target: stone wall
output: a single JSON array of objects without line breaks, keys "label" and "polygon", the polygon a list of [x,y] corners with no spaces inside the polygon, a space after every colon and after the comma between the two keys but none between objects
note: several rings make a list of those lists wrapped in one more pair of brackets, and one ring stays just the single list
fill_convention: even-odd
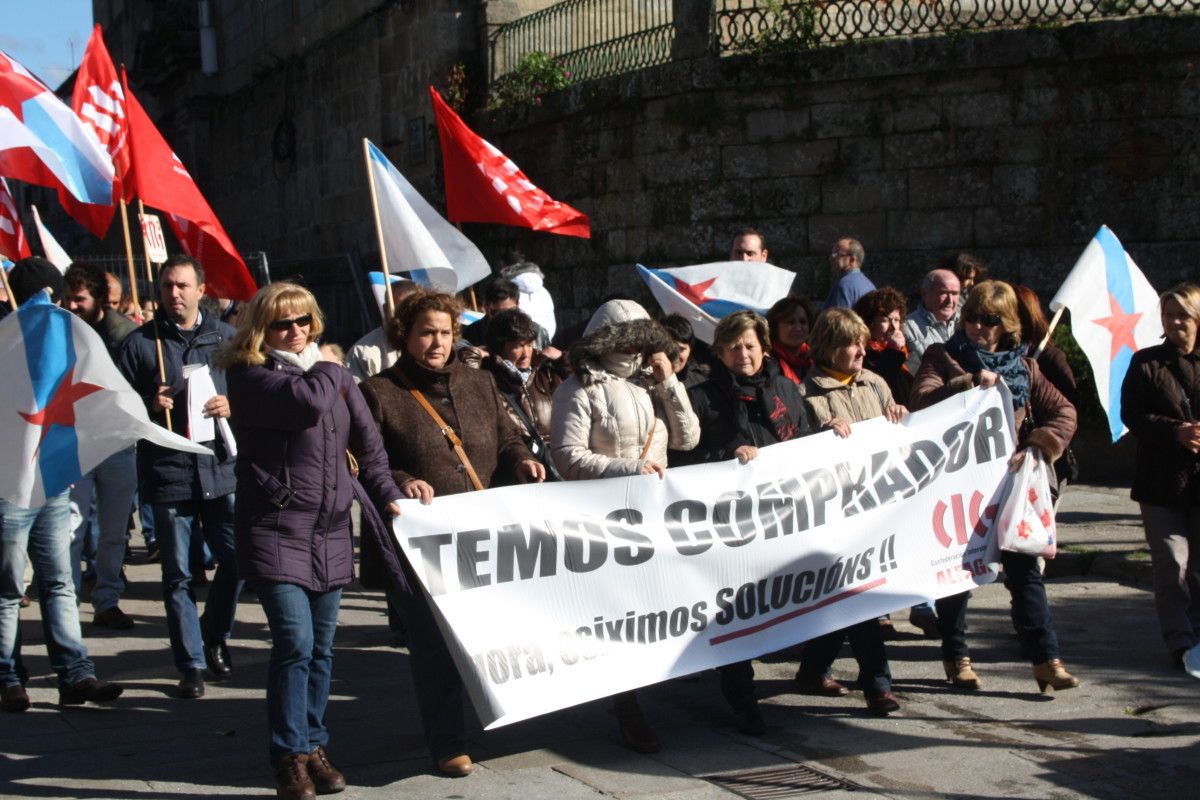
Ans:
[{"label": "stone wall", "polygon": [[1200,18],[1160,17],[1066,26],[858,44],[807,52],[690,60],[574,87],[531,107],[474,116],[473,125],[523,167],[534,182],[592,216],[594,235],[591,242],[482,226],[470,230],[489,252],[516,243],[549,269],[549,284],[566,316],[582,316],[608,292],[637,286],[633,262],[662,266],[722,258],[734,230],[750,224],[765,232],[773,262],[798,272],[798,286],[816,298],[828,291],[825,253],[838,235],[856,235],[867,247],[866,271],[878,282],[909,289],[929,265],[950,251],[966,249],[985,258],[999,275],[1034,286],[1048,298],[1100,224],[1110,225],[1158,287],[1197,274],[1200,247],[1200,76],[1196,75]]}]

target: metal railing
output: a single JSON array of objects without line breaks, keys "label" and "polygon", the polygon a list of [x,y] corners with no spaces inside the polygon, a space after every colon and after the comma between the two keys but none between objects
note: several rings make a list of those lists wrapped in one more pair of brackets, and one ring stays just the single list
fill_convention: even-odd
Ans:
[{"label": "metal railing", "polygon": [[571,83],[634,70],[670,61],[674,34],[672,0],[567,0],[498,27],[491,39],[491,82],[497,84],[517,73],[523,60],[532,54],[548,54],[558,61]]},{"label": "metal railing", "polygon": [[731,54],[779,49],[802,49],[865,39],[951,33],[1009,27],[1051,26],[1070,22],[1163,13],[1200,11],[1200,0],[715,0],[714,35],[718,52]]}]

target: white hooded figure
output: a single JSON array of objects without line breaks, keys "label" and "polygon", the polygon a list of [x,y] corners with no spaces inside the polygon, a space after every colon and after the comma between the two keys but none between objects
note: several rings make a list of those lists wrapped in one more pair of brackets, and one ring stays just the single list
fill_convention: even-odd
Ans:
[{"label": "white hooded figure", "polygon": [[520,291],[520,296],[518,302],[519,308],[545,329],[549,337],[553,337],[556,331],[555,307],[552,297],[544,285],[545,277],[537,264],[521,259],[502,268],[501,275],[515,283]]}]

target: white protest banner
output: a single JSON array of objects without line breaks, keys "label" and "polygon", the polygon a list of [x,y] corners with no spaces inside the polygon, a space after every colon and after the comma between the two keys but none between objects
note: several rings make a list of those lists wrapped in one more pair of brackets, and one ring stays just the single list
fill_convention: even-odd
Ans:
[{"label": "white protest banner", "polygon": [[1006,388],[964,392],[893,425],[881,418],[856,424],[847,440],[825,433],[764,448],[747,466],[735,461],[670,469],[667,475],[507,487],[434,499],[429,507],[407,500],[393,530],[427,593],[481,721],[492,728],[630,689],[775,651],[874,616],[966,590],[995,579],[987,565],[998,560],[990,523],[1014,445],[1011,404]]}]

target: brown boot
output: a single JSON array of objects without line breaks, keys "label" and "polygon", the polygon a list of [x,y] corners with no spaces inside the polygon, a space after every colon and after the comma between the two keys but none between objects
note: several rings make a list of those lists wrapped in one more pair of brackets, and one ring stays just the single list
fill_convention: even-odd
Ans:
[{"label": "brown boot", "polygon": [[323,748],[318,747],[308,756],[307,769],[318,794],[331,794],[343,791],[347,785],[344,775],[333,766]]},{"label": "brown boot", "polygon": [[451,777],[464,777],[470,774],[473,770],[473,764],[469,755],[465,754],[458,755],[444,758],[437,760],[437,769],[442,774]]},{"label": "brown boot", "polygon": [[956,660],[944,660],[943,664],[947,678],[955,687],[970,690],[978,690],[982,688],[982,681],[973,669],[970,658],[961,658]]},{"label": "brown boot", "polygon": [[309,758],[308,754],[292,754],[281,758],[276,771],[277,797],[286,800],[316,800],[316,790],[314,784],[310,778],[307,767]]},{"label": "brown boot", "polygon": [[1059,691],[1074,688],[1080,686],[1080,681],[1066,670],[1061,660],[1056,658],[1033,666],[1033,673],[1040,689],[1044,694],[1049,690]]},{"label": "brown boot", "polygon": [[618,721],[621,739],[628,748],[636,752],[646,754],[658,752],[661,748],[661,744],[643,714],[635,692],[625,692],[615,696],[615,711]]}]

